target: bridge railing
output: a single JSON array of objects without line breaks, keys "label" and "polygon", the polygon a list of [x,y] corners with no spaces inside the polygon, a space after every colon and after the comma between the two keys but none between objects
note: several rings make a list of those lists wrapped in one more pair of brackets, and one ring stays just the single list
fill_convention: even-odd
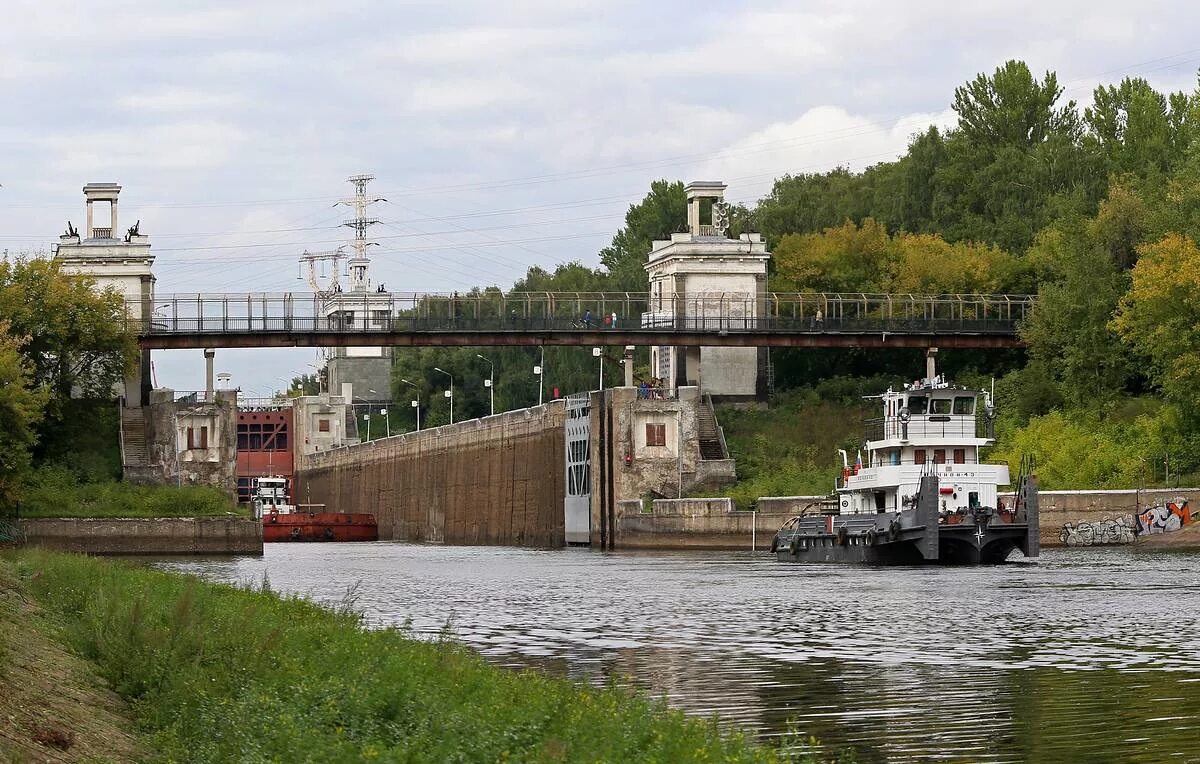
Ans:
[{"label": "bridge railing", "polygon": [[717,332],[926,332],[949,331],[1012,333],[1027,316],[1035,298],[1025,295],[897,295],[810,293],[806,294],[706,292],[664,296],[642,293],[506,293],[489,291],[474,293],[339,293],[322,296],[286,293],[228,294],[176,294],[155,296],[149,316],[141,318],[142,301],[130,301],[127,313],[140,334],[265,332],[372,333],[447,331],[516,331],[588,329],[635,329],[668,333],[682,331]]}]

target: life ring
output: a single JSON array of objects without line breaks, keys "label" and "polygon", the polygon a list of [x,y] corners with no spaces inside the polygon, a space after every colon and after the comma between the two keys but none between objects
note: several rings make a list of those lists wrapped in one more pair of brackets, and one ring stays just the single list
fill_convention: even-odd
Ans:
[{"label": "life ring", "polygon": [[293,527],[291,531],[291,537],[294,539],[298,539],[301,535],[301,529],[298,527]]},{"label": "life ring", "polygon": [[865,538],[865,542],[867,546],[874,546],[877,541],[877,533],[875,529],[871,528],[866,531]]},{"label": "life ring", "polygon": [[849,532],[844,524],[837,529],[837,538],[839,546],[847,546],[849,542]]},{"label": "life ring", "polygon": [[326,527],[324,531],[324,537],[328,540],[332,540],[334,537],[334,530],[330,527]]},{"label": "life ring", "polygon": [[901,530],[900,523],[894,519],[889,525],[888,530],[889,537],[893,542],[899,538]]}]

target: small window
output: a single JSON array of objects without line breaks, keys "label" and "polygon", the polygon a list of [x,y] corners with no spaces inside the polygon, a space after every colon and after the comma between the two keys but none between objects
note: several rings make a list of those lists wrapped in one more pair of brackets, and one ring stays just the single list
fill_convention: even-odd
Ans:
[{"label": "small window", "polygon": [[956,396],[953,401],[953,413],[956,415],[974,415],[975,398],[968,396]]},{"label": "small window", "polygon": [[243,451],[248,449],[248,436],[242,432],[237,435],[237,449]]},{"label": "small window", "polygon": [[648,423],[646,426],[646,445],[661,447],[666,445],[665,424],[660,424]]},{"label": "small window", "polygon": [[950,414],[952,409],[952,403],[951,399],[945,398],[935,398],[930,400],[930,413],[936,415],[943,415]]},{"label": "small window", "polygon": [[330,432],[330,420],[326,419],[318,419],[318,432]]},{"label": "small window", "polygon": [[907,403],[910,414],[925,414],[927,410],[927,405],[928,399],[924,396],[910,396]]},{"label": "small window", "polygon": [[262,450],[263,446],[261,434],[250,434],[249,439],[248,450],[255,451]]},{"label": "small window", "polygon": [[194,427],[187,427],[186,434],[186,449],[191,450],[195,448]]},{"label": "small window", "polygon": [[208,449],[208,429],[205,425],[200,428],[200,436],[199,449]]},{"label": "small window", "polygon": [[926,451],[923,449],[916,449],[914,452],[914,464],[921,465],[926,463]]},{"label": "small window", "polygon": [[946,464],[946,453],[944,449],[935,449],[933,453],[934,463],[937,464]]},{"label": "small window", "polygon": [[275,450],[280,451],[286,451],[288,448],[288,438],[286,433],[278,433],[275,438]]},{"label": "small window", "polygon": [[964,464],[966,460],[965,459],[965,449],[957,448],[953,452],[954,463],[959,464]]}]

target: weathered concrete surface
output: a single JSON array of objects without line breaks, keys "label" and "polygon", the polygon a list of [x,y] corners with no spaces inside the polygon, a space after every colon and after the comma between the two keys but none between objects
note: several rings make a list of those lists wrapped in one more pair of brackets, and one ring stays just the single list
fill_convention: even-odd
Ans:
[{"label": "weathered concrete surface", "polygon": [[[1194,507],[1200,500],[1200,488],[1070,491],[1039,491],[1040,527],[1041,546],[1054,547],[1062,546],[1060,535],[1061,529],[1067,522],[1096,521],[1125,514],[1130,514],[1144,507],[1173,500],[1178,497],[1187,498]],[[1001,498],[1012,501],[1013,493],[1002,493]]]},{"label": "weathered concrete surface", "polygon": [[1187,550],[1200,549],[1200,523],[1193,523],[1175,531],[1165,533],[1142,536],[1135,540],[1135,546],[1140,549],[1170,549]]},{"label": "weathered concrete surface", "polygon": [[19,520],[18,525],[28,544],[67,551],[99,555],[222,554],[263,554],[262,521],[231,517],[227,518],[52,518]]},{"label": "weathered concrete surface", "polygon": [[322,503],[334,511],[374,513],[378,523],[380,539],[457,544],[502,544],[539,547],[564,546],[565,404],[559,400],[541,406],[301,456],[296,468],[302,502]]},{"label": "weathered concrete surface", "polygon": [[731,499],[727,498],[660,499],[650,502],[651,512],[646,512],[641,501],[620,501],[617,507],[616,548],[627,548],[751,549],[752,545],[760,550],[769,548],[774,533],[792,514],[784,512],[753,512],[736,510]]},{"label": "weathered concrete surface", "polygon": [[125,481],[148,485],[209,485],[220,489],[236,501],[236,449],[236,391],[216,391],[212,398],[201,392],[176,400],[176,392],[168,388],[159,388],[150,392],[150,404],[144,408],[146,437],[146,463],[142,465],[125,464]]}]

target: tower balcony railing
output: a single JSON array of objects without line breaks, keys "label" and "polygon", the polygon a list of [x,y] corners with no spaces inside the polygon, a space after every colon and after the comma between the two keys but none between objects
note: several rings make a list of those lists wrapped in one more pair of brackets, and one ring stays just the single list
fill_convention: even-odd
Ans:
[{"label": "tower balcony railing", "polygon": [[868,419],[863,422],[864,432],[864,441],[879,441],[889,439],[911,440],[917,438],[934,438],[951,440],[961,438],[991,438],[985,420],[977,418],[973,415],[913,415],[906,424],[897,417],[892,417]]},{"label": "tower balcony railing", "polygon": [[113,228],[109,227],[92,227],[92,238],[99,239],[112,239]]}]

